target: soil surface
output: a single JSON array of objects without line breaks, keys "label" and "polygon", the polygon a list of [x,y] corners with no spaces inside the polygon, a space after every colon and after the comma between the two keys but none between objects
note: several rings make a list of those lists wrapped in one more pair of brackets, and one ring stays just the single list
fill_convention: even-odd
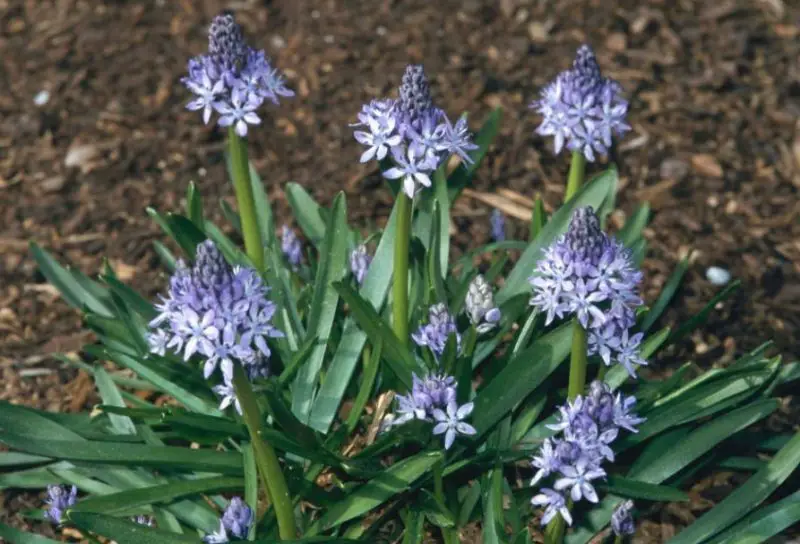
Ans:
[{"label": "soil surface", "polygon": [[[160,236],[144,209],[173,210],[181,206],[188,181],[196,181],[213,218],[222,223],[217,200],[233,198],[223,167],[223,133],[203,125],[198,114],[184,110],[189,95],[180,82],[188,58],[205,50],[206,25],[221,8],[234,8],[251,43],[267,50],[298,96],[264,112],[262,128],[253,131],[250,152],[282,219],[290,218],[282,187],[291,180],[303,184],[324,205],[340,190],[347,193],[351,223],[366,225],[383,222],[391,206],[390,193],[358,160],[361,150],[348,126],[364,101],[393,93],[408,62],[424,62],[438,104],[452,114],[468,111],[475,130],[492,109],[501,105],[505,113],[500,136],[474,181],[473,191],[454,207],[454,233],[457,248],[488,239],[489,201],[511,215],[509,234],[524,237],[529,199],[541,194],[549,211],[561,202],[568,159],[551,153],[551,143],[533,134],[539,120],[527,107],[543,84],[567,67],[578,44],[592,43],[605,73],[621,82],[630,100],[631,132],[618,147],[622,189],[612,224],[618,227],[641,200],[649,201],[655,217],[646,232],[650,254],[644,264],[650,301],[681,257],[694,249],[691,269],[664,323],[679,322],[696,312],[719,289],[705,278],[708,266],[721,266],[744,285],[733,299],[721,305],[704,330],[651,364],[665,369],[690,359],[703,366],[719,365],[771,338],[785,358],[796,357],[800,314],[800,5],[786,0],[648,1],[397,0],[149,1],[0,0],[0,398],[54,410],[79,410],[95,401],[90,380],[47,355],[53,352],[76,352],[88,338],[78,317],[42,279],[27,251],[32,239],[90,275],[96,273],[106,255],[121,277],[151,297],[165,285],[151,243]],[[730,477],[715,477],[698,487],[689,506],[670,505],[650,512],[637,537],[643,542],[662,542],[709,507],[736,484]],[[36,495],[10,492],[0,496],[0,518],[27,525],[16,513],[40,504]]]}]

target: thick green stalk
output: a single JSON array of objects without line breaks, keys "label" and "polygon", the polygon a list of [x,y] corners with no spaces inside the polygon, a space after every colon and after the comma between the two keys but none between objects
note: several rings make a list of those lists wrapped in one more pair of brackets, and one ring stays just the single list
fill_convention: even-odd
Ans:
[{"label": "thick green stalk", "polygon": [[585,172],[585,165],[586,161],[584,155],[578,150],[573,151],[564,201],[564,202],[568,202],[575,194],[579,190],[583,183]]},{"label": "thick green stalk", "polygon": [[[443,480],[444,460],[442,459],[435,464],[433,468],[434,474],[434,491],[436,499],[440,503],[440,507],[447,510],[445,499]],[[449,528],[442,527],[441,531],[443,538],[445,544],[458,544],[458,536],[457,529],[453,527]]]},{"label": "thick green stalk", "polygon": [[573,400],[579,395],[583,393],[586,383],[587,361],[587,352],[588,348],[586,331],[576,318],[573,324],[573,329],[568,394],[569,400]]},{"label": "thick green stalk", "polygon": [[608,367],[601,361],[599,364],[597,375],[597,380],[599,381],[603,381],[608,369]]},{"label": "thick green stalk", "polygon": [[264,271],[264,247],[257,221],[251,183],[250,172],[246,141],[237,134],[231,126],[228,141],[232,175],[241,223],[246,252],[258,271]]},{"label": "thick green stalk", "polygon": [[615,537],[614,544],[623,544],[623,539],[622,535],[616,535]]},{"label": "thick green stalk", "polygon": [[[576,317],[573,323],[573,329],[568,392],[568,400],[573,400],[584,391],[586,381],[587,363],[587,333]],[[558,544],[562,542],[565,531],[565,523],[561,515],[557,515],[547,526],[545,534],[545,544]],[[573,508],[571,499],[567,505],[569,509]]]},{"label": "thick green stalk", "polygon": [[284,476],[281,469],[277,455],[271,445],[264,440],[261,434],[261,415],[254,392],[242,366],[237,363],[234,367],[233,382],[236,396],[241,406],[242,414],[250,436],[257,467],[265,490],[273,505],[277,517],[279,533],[281,540],[294,540],[297,535],[292,502]]},{"label": "thick green stalk", "polygon": [[393,287],[392,293],[393,297],[393,330],[403,346],[408,346],[408,282],[410,238],[412,207],[411,199],[401,191],[398,195],[398,211],[394,252]]}]

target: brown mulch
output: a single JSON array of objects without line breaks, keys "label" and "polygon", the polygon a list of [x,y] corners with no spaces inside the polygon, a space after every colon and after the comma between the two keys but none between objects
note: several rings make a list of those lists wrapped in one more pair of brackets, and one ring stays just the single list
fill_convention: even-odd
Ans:
[{"label": "brown mulch", "polygon": [[[645,198],[655,213],[647,232],[650,254],[644,265],[650,300],[682,255],[694,248],[696,257],[667,321],[676,323],[695,313],[718,290],[704,278],[707,266],[722,266],[743,282],[743,289],[711,317],[710,324],[659,363],[669,365],[691,359],[705,366],[722,363],[770,338],[787,358],[796,355],[800,319],[800,5],[787,0],[649,1],[417,0],[151,1],[0,0],[0,397],[53,410],[81,408],[94,400],[88,379],[47,356],[52,351],[76,352],[86,340],[79,319],[44,282],[28,254],[27,241],[34,240],[89,274],[97,273],[105,255],[130,284],[152,297],[164,283],[151,244],[160,234],[143,209],[173,210],[181,206],[188,181],[196,181],[214,218],[221,221],[217,199],[232,197],[222,162],[222,133],[202,125],[198,115],[183,109],[188,96],[179,81],[189,57],[205,50],[205,25],[223,7],[235,8],[251,42],[264,47],[287,76],[298,97],[264,113],[264,125],[252,135],[250,152],[281,218],[290,217],[282,188],[289,180],[299,182],[326,205],[340,189],[347,192],[351,223],[367,225],[388,216],[391,197],[376,179],[362,181],[369,169],[358,164],[359,149],[348,126],[364,101],[393,92],[407,62],[424,62],[440,105],[453,114],[469,110],[473,128],[497,105],[506,115],[496,145],[474,181],[474,190],[493,193],[506,189],[530,198],[540,193],[551,211],[563,197],[567,157],[552,157],[548,143],[533,134],[538,118],[525,108],[543,84],[568,65],[578,43],[592,42],[605,72],[621,82],[631,100],[632,131],[620,145],[621,191],[616,226]],[[463,247],[488,238],[489,205],[467,197],[455,207],[456,243]],[[691,509],[663,508],[640,529],[646,541],[660,541],[711,506],[699,500]],[[0,518],[36,504],[28,494],[0,494]],[[514,232],[521,238],[528,225],[513,219]]]}]

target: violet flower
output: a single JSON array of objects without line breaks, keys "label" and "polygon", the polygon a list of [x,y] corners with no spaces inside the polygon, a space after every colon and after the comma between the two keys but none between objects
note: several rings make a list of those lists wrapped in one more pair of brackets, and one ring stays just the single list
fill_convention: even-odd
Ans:
[{"label": "violet flower", "polygon": [[450,335],[455,335],[456,338],[457,350],[460,349],[461,341],[461,337],[457,330],[454,318],[450,314],[447,308],[443,303],[432,305],[429,309],[428,323],[421,326],[416,332],[412,334],[412,338],[417,345],[421,347],[428,347],[438,359],[443,353]]},{"label": "violet flower", "polygon": [[352,126],[362,128],[354,132],[355,139],[366,148],[359,160],[363,163],[375,159],[382,161],[390,159],[394,163],[392,167],[385,168],[381,175],[388,179],[402,179],[402,189],[411,199],[421,188],[431,186],[431,174],[452,155],[458,155],[464,164],[472,164],[472,159],[468,153],[478,148],[472,141],[465,116],[460,117],[454,125],[444,112],[434,105],[431,97],[429,84],[422,65],[408,65],[405,70],[399,90],[399,99],[374,100],[363,106],[357,117],[359,121]]},{"label": "violet flower", "polygon": [[278,97],[290,97],[295,94],[286,87],[283,76],[272,66],[263,51],[253,49],[245,43],[242,31],[231,13],[222,13],[214,18],[208,32],[208,53],[191,59],[188,64],[188,75],[181,80],[196,97],[187,104],[187,110],[202,111],[204,124],[209,124],[214,111],[220,114],[219,126],[233,126],[239,136],[246,137],[249,125],[259,125],[260,119],[256,113],[265,100],[278,104]]},{"label": "violet flower", "polygon": [[269,289],[254,270],[248,268],[230,267],[211,240],[198,244],[195,262],[190,268],[180,260],[170,281],[168,294],[155,306],[159,313],[150,323],[151,329],[148,339],[153,354],[163,354],[168,349],[176,351],[186,360],[198,355],[204,359],[204,374],[207,379],[217,368],[221,368],[226,384],[232,379],[234,364],[262,367],[266,365],[270,354],[266,339],[283,336],[270,322],[276,307],[267,297]]},{"label": "violet flower", "polygon": [[546,324],[566,316],[575,316],[588,332],[589,355],[599,355],[605,365],[610,365],[614,362],[620,364],[634,377],[637,367],[648,363],[639,353],[643,334],[629,332],[635,321],[635,310],[642,302],[637,290],[642,277],[633,261],[631,253],[622,243],[602,231],[598,217],[590,207],[575,209],[567,232],[546,249],[529,281],[534,291],[530,304],[546,314]]},{"label": "violet flower", "polygon": [[[636,426],[645,420],[632,412],[636,402],[634,397],[624,397],[617,392],[616,397],[608,385],[600,381],[595,381],[590,385],[588,394],[580,396],[560,407],[556,422],[546,426],[562,434],[544,440],[538,452],[532,459],[531,464],[536,470],[531,485],[536,485],[548,478],[553,478],[555,491],[545,488],[533,501],[534,505],[548,507],[545,513],[548,522],[558,511],[559,497],[564,498],[559,492],[568,492],[571,499],[576,502],[584,499],[595,504],[599,499],[592,481],[606,478],[606,472],[602,466],[605,462],[614,462],[614,453],[610,446],[619,435],[621,429],[636,433]],[[565,517],[566,522],[571,523],[571,519]]]},{"label": "violet flower", "polygon": [[631,128],[626,122],[628,104],[622,97],[622,88],[616,81],[603,77],[591,46],[583,45],[578,49],[572,68],[562,72],[550,83],[542,89],[539,99],[530,105],[544,118],[536,132],[541,135],[554,137],[554,150],[557,155],[566,145],[569,149],[580,151],[586,159],[592,163],[595,159],[595,153],[607,154],[612,144],[612,136],[622,137]]},{"label": "violet flower", "polygon": [[59,485],[47,485],[48,498],[45,502],[51,507],[44,513],[45,518],[56,524],[60,524],[64,513],[77,502],[77,487],[73,485],[68,491],[66,487]]}]

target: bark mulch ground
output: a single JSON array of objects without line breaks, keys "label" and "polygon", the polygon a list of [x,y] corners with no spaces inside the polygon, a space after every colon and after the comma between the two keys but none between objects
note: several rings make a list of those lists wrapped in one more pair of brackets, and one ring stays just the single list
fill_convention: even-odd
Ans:
[{"label": "bark mulch ground", "polygon": [[[621,197],[613,223],[618,226],[642,199],[650,202],[655,218],[646,233],[651,251],[644,265],[651,298],[683,254],[695,249],[693,264],[666,322],[679,322],[697,311],[718,290],[704,276],[708,265],[722,266],[744,285],[737,295],[719,308],[703,331],[651,364],[665,369],[690,359],[703,366],[720,365],[769,338],[788,359],[797,351],[800,307],[800,6],[784,0],[646,1],[565,0],[560,2],[509,0],[437,0],[150,1],[0,0],[0,393],[1,398],[55,410],[78,410],[96,400],[88,379],[47,356],[53,352],[76,352],[87,339],[78,317],[42,279],[27,251],[31,239],[90,274],[97,272],[105,255],[124,280],[151,296],[165,284],[150,243],[160,235],[143,209],[177,209],[189,181],[196,181],[210,210],[219,198],[232,198],[222,162],[222,133],[201,125],[199,116],[183,109],[188,96],[180,82],[187,58],[205,50],[205,26],[221,8],[235,8],[250,40],[268,51],[298,96],[265,114],[263,127],[253,133],[250,151],[282,218],[290,217],[282,188],[289,180],[303,184],[324,204],[344,189],[354,224],[380,223],[389,213],[391,195],[357,161],[360,151],[348,126],[364,101],[393,92],[407,62],[424,62],[437,98],[448,112],[470,111],[473,128],[497,105],[506,111],[501,134],[474,182],[474,191],[454,207],[454,237],[460,248],[488,238],[486,194],[494,195],[512,216],[513,230],[522,238],[529,199],[540,193],[550,210],[562,200],[567,157],[553,157],[548,143],[532,133],[539,119],[525,108],[543,84],[568,65],[578,44],[593,43],[604,71],[621,82],[630,98],[632,131],[620,145]],[[652,511],[638,533],[642,542],[661,542],[710,507],[737,482],[725,473],[699,483],[690,505],[671,505]],[[38,504],[37,496],[10,492],[0,496],[0,518],[26,525],[15,513]],[[777,424],[790,429],[788,399]]]}]

